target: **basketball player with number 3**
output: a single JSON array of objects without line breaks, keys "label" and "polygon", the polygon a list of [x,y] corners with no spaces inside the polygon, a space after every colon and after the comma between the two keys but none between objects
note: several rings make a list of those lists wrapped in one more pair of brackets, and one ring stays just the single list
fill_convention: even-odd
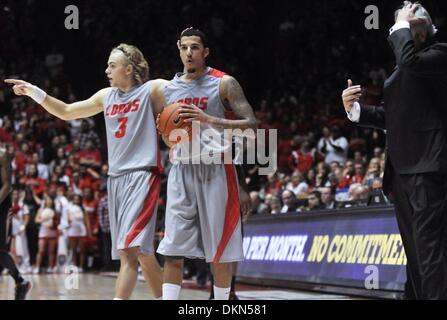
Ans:
[{"label": "basketball player with number 3", "polygon": [[112,258],[121,260],[120,270],[115,289],[115,300],[129,299],[137,281],[139,262],[145,279],[152,291],[155,298],[161,298],[162,272],[154,254],[153,241],[155,230],[157,205],[160,189],[160,163],[157,131],[154,117],[162,111],[165,104],[163,90],[168,81],[160,79],[149,81],[149,66],[140,50],[133,46],[124,43],[112,49],[105,72],[110,83],[110,87],[102,89],[86,100],[68,104],[48,95],[36,86],[21,80],[9,79],[4,81],[12,84],[15,94],[29,96],[44,107],[48,112],[64,120],[70,120],[89,117],[104,111],[106,127],[109,165],[108,190],[112,245]]}]

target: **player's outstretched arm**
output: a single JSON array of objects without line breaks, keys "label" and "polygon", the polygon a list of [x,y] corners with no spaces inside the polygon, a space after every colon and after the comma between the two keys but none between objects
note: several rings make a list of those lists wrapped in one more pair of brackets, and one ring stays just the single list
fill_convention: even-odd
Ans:
[{"label": "player's outstretched arm", "polygon": [[186,106],[182,106],[182,110],[180,113],[186,122],[198,121],[210,124],[215,127],[221,128],[238,129],[244,130],[249,128],[253,129],[257,129],[258,124],[251,106],[250,106],[240,85],[235,78],[227,75],[224,75],[221,81],[220,88],[220,94],[223,104],[234,112],[237,120],[232,120],[215,117],[208,115],[195,105]]},{"label": "player's outstretched arm", "polygon": [[[238,128],[243,129],[250,128],[255,130],[258,126],[258,122],[255,116],[252,108],[246,98],[242,88],[237,80],[233,77],[228,75],[224,75],[221,82],[221,86],[220,90],[222,99],[225,106],[229,108],[234,112],[236,117],[239,120],[232,120],[222,119],[224,127],[227,127],[228,124],[230,128]],[[217,123],[218,126],[222,124]]]},{"label": "player's outstretched arm", "polygon": [[50,113],[63,120],[70,120],[88,117],[95,115],[103,110],[103,98],[105,94],[111,88],[106,88],[99,91],[91,97],[89,99],[69,104],[48,95],[40,88],[25,81],[16,79],[6,79],[5,82],[13,85],[13,90],[16,95],[25,95],[30,97],[38,103]]}]

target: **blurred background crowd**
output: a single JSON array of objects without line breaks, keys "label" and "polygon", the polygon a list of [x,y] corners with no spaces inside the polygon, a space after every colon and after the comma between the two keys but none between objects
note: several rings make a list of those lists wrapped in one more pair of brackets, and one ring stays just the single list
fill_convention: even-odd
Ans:
[{"label": "blurred background crowd", "polygon": [[[385,141],[384,131],[355,127],[347,119],[340,98],[348,77],[363,87],[362,103],[380,104],[383,84],[393,67],[393,56],[386,40],[388,29],[393,23],[393,13],[401,1],[384,1],[375,3],[380,10],[380,30],[366,30],[364,24],[367,2],[351,0],[286,2],[273,6],[252,1],[192,1],[170,0],[169,5],[164,1],[64,1],[0,0],[0,143],[12,158],[13,176],[13,210],[15,222],[14,234],[24,240],[15,242],[13,249],[26,272],[57,272],[60,265],[72,264],[89,269],[115,270],[116,265],[111,262],[106,190],[107,172],[107,155],[103,115],[66,122],[52,116],[29,98],[16,97],[3,82],[3,78],[20,78],[36,84],[51,95],[68,102],[86,98],[107,84],[104,72],[110,49],[122,42],[133,44],[142,50],[150,64],[152,78],[170,79],[182,67],[175,41],[185,27],[194,26],[208,33],[211,50],[209,65],[235,76],[241,84],[260,122],[260,129],[278,129],[278,171],[268,176],[259,176],[257,164],[246,166],[247,182],[253,205],[252,215],[301,214],[341,208],[368,205],[371,201],[388,202],[381,194]],[[64,7],[69,4],[77,4],[80,14],[79,30],[64,29]],[[440,39],[444,37],[445,16],[440,10],[441,2],[423,3],[433,15]],[[161,143],[166,170],[159,206],[158,236],[162,237],[166,179],[169,166],[166,147]]]}]

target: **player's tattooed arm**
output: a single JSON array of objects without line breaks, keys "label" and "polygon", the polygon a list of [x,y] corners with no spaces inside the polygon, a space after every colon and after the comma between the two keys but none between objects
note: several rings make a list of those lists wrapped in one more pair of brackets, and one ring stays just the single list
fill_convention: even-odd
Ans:
[{"label": "player's tattooed arm", "polygon": [[247,128],[256,129],[258,125],[258,122],[255,116],[252,108],[245,96],[243,89],[237,80],[231,76],[226,75],[222,78],[221,83],[220,92],[222,101],[225,107],[232,110],[235,114],[237,120],[218,119],[214,125],[226,128],[236,128],[245,129]]},{"label": "player's tattooed arm", "polygon": [[11,166],[9,157],[5,150],[0,150],[0,167],[1,177],[2,187],[0,190],[0,203],[4,203],[3,202],[11,191]]},{"label": "player's tattooed arm", "polygon": [[93,116],[103,111],[103,99],[105,95],[111,88],[104,88],[96,93],[88,99],[68,104],[49,95],[39,88],[25,81],[16,79],[6,79],[5,82],[13,85],[12,89],[16,95],[24,95],[29,96],[39,103],[46,111],[59,118],[66,121]]},{"label": "player's tattooed arm", "polygon": [[222,118],[214,117],[205,113],[205,112],[196,106],[191,105],[182,107],[183,110],[180,113],[186,122],[198,121],[210,124],[215,127],[221,128],[238,129],[244,130],[249,128],[253,129],[257,129],[258,124],[251,106],[250,106],[240,85],[235,78],[226,75],[222,78],[219,90],[222,102],[227,109],[232,110],[235,114],[237,120],[231,120]]}]

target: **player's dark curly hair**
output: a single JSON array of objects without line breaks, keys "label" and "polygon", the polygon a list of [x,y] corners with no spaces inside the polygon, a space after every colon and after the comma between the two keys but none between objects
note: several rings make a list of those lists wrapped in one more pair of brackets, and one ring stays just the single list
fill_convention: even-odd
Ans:
[{"label": "player's dark curly hair", "polygon": [[208,39],[205,33],[198,29],[192,27],[188,27],[190,28],[185,29],[181,32],[178,40],[181,40],[182,37],[196,36],[200,38],[202,43],[205,48],[208,47],[209,43],[208,44]]}]

